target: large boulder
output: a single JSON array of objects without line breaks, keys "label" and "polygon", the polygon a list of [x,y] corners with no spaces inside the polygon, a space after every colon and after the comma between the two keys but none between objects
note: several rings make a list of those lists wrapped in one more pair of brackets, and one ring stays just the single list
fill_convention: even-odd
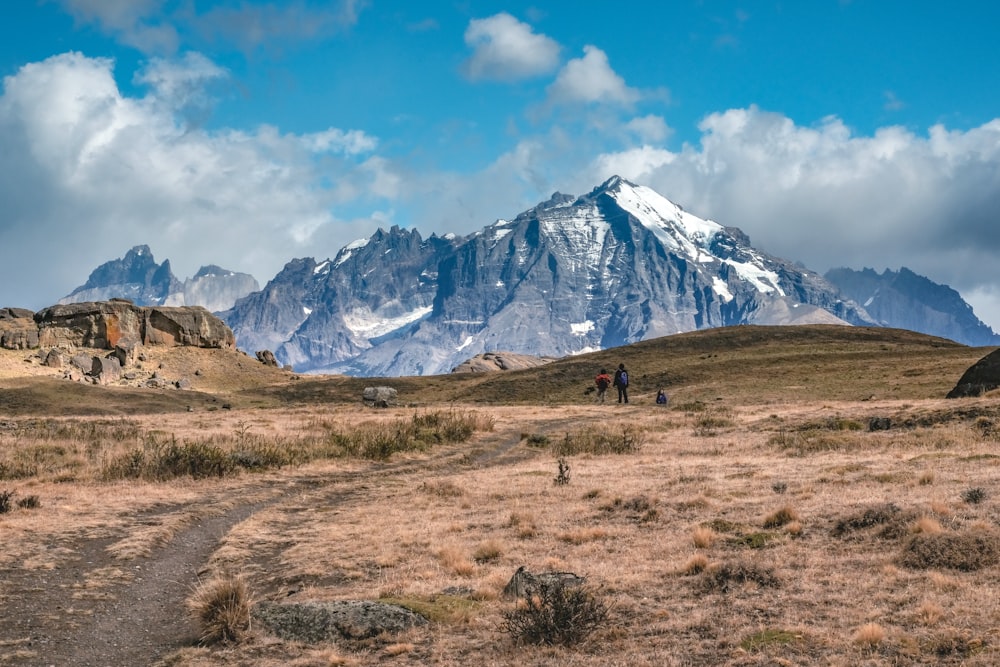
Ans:
[{"label": "large boulder", "polygon": [[364,387],[362,397],[363,402],[370,407],[386,408],[395,405],[398,397],[398,393],[396,389],[388,386],[376,386],[372,387]]},{"label": "large boulder", "polygon": [[90,302],[58,305],[47,308],[34,315],[34,321],[37,326],[39,344],[46,347],[79,347],[103,349],[121,348],[123,356],[129,356],[128,351],[141,344],[177,346],[192,346],[206,348],[234,348],[235,341],[232,331],[219,319],[202,307],[139,307],[126,300],[113,299],[105,302]]},{"label": "large boulder", "polygon": [[230,328],[220,319],[201,306],[186,306],[184,307],[152,307],[145,309],[148,313],[145,334],[142,340],[146,344],[162,344],[174,346],[180,345],[197,347],[230,349],[235,347],[235,338]]},{"label": "large boulder", "polygon": [[947,398],[974,397],[1000,387],[1000,348],[985,356],[965,372],[955,387],[947,394]]}]

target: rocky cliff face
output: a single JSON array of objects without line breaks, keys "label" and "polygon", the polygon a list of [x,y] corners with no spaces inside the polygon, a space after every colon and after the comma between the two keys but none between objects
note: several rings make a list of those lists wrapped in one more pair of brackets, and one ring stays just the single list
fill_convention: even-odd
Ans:
[{"label": "rocky cliff face", "polygon": [[367,375],[416,375],[447,372],[474,355],[500,350],[531,355],[557,357],[626,344],[647,338],[697,329],[745,323],[828,322],[875,324],[864,309],[846,300],[822,277],[754,249],[743,233],[691,215],[648,188],[641,188],[616,177],[581,198],[560,194],[509,221],[502,220],[465,239],[421,239],[415,231],[390,230],[346,247],[333,261],[295,260],[260,293],[252,295],[221,316],[233,327],[241,346],[274,348],[280,361],[305,370]]},{"label": "rocky cliff face", "polygon": [[234,330],[241,347],[248,350],[271,349],[282,363],[306,370],[328,366],[356,356],[395,337],[403,336],[430,314],[437,287],[437,266],[454,251],[456,240],[433,236],[424,240],[418,232],[394,227],[388,231],[380,230],[369,239],[349,244],[333,258],[318,262],[311,258],[293,260],[261,291],[242,299],[230,310],[219,314]]},{"label": "rocky cliff face", "polygon": [[229,271],[214,265],[202,267],[194,277],[181,282],[172,273],[169,259],[158,265],[147,245],[139,245],[129,250],[123,258],[106,262],[93,271],[85,284],[58,301],[60,305],[88,302],[99,302],[114,299],[126,299],[140,306],[201,306],[213,312],[229,309],[238,299],[260,289],[257,281],[248,274]]},{"label": "rocky cliff face", "polygon": [[989,327],[976,317],[972,309],[956,291],[947,286],[938,284],[903,267],[897,272],[886,269],[880,274],[869,268],[859,271],[846,268],[831,269],[825,277],[840,289],[845,296],[863,304],[867,312],[877,319],[880,325],[910,330],[950,339],[971,346],[1000,345],[1000,337]]},{"label": "rocky cliff face", "polygon": [[38,346],[58,348],[86,348],[109,349],[147,345],[189,346],[227,349],[235,347],[235,338],[231,330],[218,318],[202,307],[142,307],[123,300],[114,300],[106,302],[92,302],[52,306],[36,313],[33,320],[37,326]]}]

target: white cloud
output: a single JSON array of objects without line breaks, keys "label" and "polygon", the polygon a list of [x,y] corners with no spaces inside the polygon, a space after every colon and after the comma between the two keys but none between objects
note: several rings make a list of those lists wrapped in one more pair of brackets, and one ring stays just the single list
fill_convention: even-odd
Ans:
[{"label": "white cloud", "polygon": [[377,139],[359,130],[351,130],[346,132],[338,128],[330,128],[324,132],[303,135],[301,139],[304,145],[310,150],[316,152],[337,152],[349,155],[356,155],[373,151],[377,145]]},{"label": "white cloud", "polygon": [[877,269],[906,267],[967,294],[976,294],[982,308],[1000,313],[1000,267],[995,260],[1000,251],[1000,225],[996,224],[1000,201],[1000,119],[965,131],[950,131],[936,125],[923,137],[899,127],[885,127],[870,136],[855,136],[840,120],[831,117],[814,127],[801,127],[785,116],[751,107],[709,115],[700,125],[703,135],[699,146],[685,146],[679,153],[646,147],[603,154],[592,162],[587,174],[596,177],[607,169],[652,187],[697,214],[745,230],[757,246],[779,256],[800,261],[820,272],[836,266]]},{"label": "white cloud", "polygon": [[671,134],[671,130],[663,118],[660,116],[650,114],[642,117],[638,117],[631,120],[626,123],[625,128],[630,132],[638,136],[640,140],[647,142],[658,143],[663,141]]},{"label": "white cloud", "polygon": [[471,20],[465,32],[465,42],[474,52],[465,64],[465,73],[472,80],[490,80],[513,81],[553,72],[558,65],[560,47],[557,42],[544,35],[534,33],[532,27],[503,12],[487,18]]},{"label": "white cloud", "polygon": [[561,69],[556,79],[548,88],[550,102],[557,104],[588,103],[604,103],[630,106],[641,98],[639,91],[626,85],[625,80],[611,68],[606,53],[595,46],[586,45],[583,58],[572,59]]},{"label": "white cloud", "polygon": [[[132,245],[149,244],[159,259],[169,258],[179,277],[192,276],[199,266],[211,263],[251,273],[265,282],[292,257],[333,255],[339,247],[335,209],[363,206],[373,176],[349,157],[373,148],[376,140],[361,132],[332,129],[312,135],[283,134],[267,125],[252,132],[225,131],[211,132],[183,126],[172,103],[159,97],[200,79],[194,76],[151,75],[149,81],[157,84],[146,98],[123,97],[112,76],[113,61],[69,53],[26,66],[5,80],[0,108],[0,198],[5,204],[0,221],[0,261],[7,274],[22,278],[0,286],[0,303],[36,308],[50,304],[81,283],[98,263],[120,256]],[[374,221],[352,224],[344,239],[356,238],[364,225],[374,232]],[[316,247],[319,239],[335,245]]]}]

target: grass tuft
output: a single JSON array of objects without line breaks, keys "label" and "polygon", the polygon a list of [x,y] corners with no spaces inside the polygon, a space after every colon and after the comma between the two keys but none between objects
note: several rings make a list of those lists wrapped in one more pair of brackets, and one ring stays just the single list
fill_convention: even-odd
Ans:
[{"label": "grass tuft", "polygon": [[205,582],[198,586],[188,603],[188,607],[199,626],[199,637],[202,644],[235,643],[242,641],[248,634],[250,626],[251,597],[245,579],[239,575],[226,575]]}]

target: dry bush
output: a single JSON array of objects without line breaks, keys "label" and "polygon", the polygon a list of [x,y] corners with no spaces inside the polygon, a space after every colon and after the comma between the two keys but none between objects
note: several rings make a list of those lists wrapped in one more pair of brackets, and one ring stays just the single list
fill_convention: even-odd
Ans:
[{"label": "dry bush", "polygon": [[692,539],[696,548],[710,548],[717,538],[717,534],[711,527],[703,526],[697,526],[692,533]]},{"label": "dry bush", "polygon": [[436,555],[439,561],[443,567],[452,572],[461,576],[468,576],[474,573],[475,569],[474,564],[463,549],[452,546],[448,546],[440,549]]},{"label": "dry bush", "polygon": [[752,583],[765,588],[775,588],[780,586],[780,581],[771,568],[765,567],[749,561],[738,561],[714,566],[705,571],[704,585],[707,590],[711,591],[728,592],[733,584],[743,584]]},{"label": "dry bush", "polygon": [[938,534],[943,532],[943,528],[939,522],[932,517],[924,515],[917,520],[912,529],[914,533],[925,534]]},{"label": "dry bush", "polygon": [[708,569],[709,565],[709,559],[703,554],[695,554],[686,562],[681,571],[683,574],[690,575],[700,574]]},{"label": "dry bush", "polygon": [[886,631],[881,625],[872,622],[862,625],[855,633],[853,639],[854,643],[870,648],[876,646],[884,640],[886,636]]},{"label": "dry bush", "polygon": [[250,627],[251,598],[247,584],[241,575],[226,575],[204,582],[198,586],[188,603],[188,607],[199,627],[199,636],[202,644],[211,644],[221,642],[239,642],[246,636]]},{"label": "dry bush", "polygon": [[785,526],[786,532],[793,537],[798,537],[802,535],[803,527],[800,521],[792,521]]},{"label": "dry bush", "polygon": [[504,613],[501,629],[507,633],[518,643],[571,646],[580,642],[607,622],[610,612],[609,606],[593,591],[585,587],[575,587],[559,585],[542,585],[537,592],[526,600],[520,600],[514,610]]},{"label": "dry bush", "polygon": [[495,540],[488,540],[477,547],[473,553],[473,560],[477,563],[487,563],[499,560],[503,554],[504,550],[501,544]]},{"label": "dry bush", "polygon": [[942,568],[970,572],[993,566],[1000,562],[1000,535],[995,532],[978,531],[961,533],[915,534],[907,542],[899,559],[901,565],[914,569]]},{"label": "dry bush", "polygon": [[893,503],[887,503],[869,507],[858,513],[853,514],[838,520],[832,532],[833,537],[841,537],[855,531],[882,525],[897,523],[903,518],[903,511]]},{"label": "dry bush", "polygon": [[930,601],[924,601],[917,610],[916,616],[920,623],[928,626],[937,624],[944,616],[944,609],[939,605]]},{"label": "dry bush", "polygon": [[987,493],[985,489],[981,487],[973,487],[963,491],[961,495],[963,501],[969,504],[978,504],[987,498]]},{"label": "dry bush", "polygon": [[934,483],[936,475],[934,470],[924,470],[918,479],[918,483],[921,485],[930,485]]},{"label": "dry bush", "polygon": [[799,514],[789,505],[785,505],[766,517],[763,522],[763,528],[775,528],[783,526],[793,521],[799,520]]},{"label": "dry bush", "polygon": [[554,445],[555,455],[566,456],[584,454],[604,455],[609,454],[630,454],[638,452],[643,446],[646,434],[645,430],[632,423],[621,423],[609,425],[598,424],[586,429],[582,429],[566,434],[563,440]]},{"label": "dry bush", "polygon": [[15,494],[15,491],[5,490],[0,492],[0,514],[8,513],[13,509],[12,500]]},{"label": "dry bush", "polygon": [[520,539],[529,539],[537,536],[538,532],[535,517],[531,513],[516,512],[512,512],[509,517],[506,526],[515,529],[516,536]]}]

